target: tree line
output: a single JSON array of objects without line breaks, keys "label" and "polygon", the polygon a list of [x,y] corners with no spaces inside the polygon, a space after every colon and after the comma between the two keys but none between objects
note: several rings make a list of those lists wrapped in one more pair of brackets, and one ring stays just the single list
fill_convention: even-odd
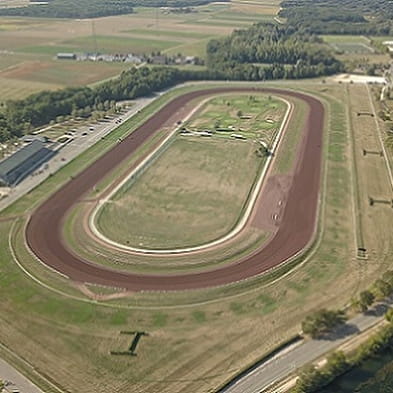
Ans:
[{"label": "tree line", "polygon": [[94,88],[86,87],[76,87],[53,91],[45,91],[34,94],[25,99],[7,101],[4,112],[0,116],[0,141],[4,141],[12,137],[19,137],[29,132],[35,128],[47,124],[60,116],[66,116],[71,115],[89,117],[93,111],[100,107],[107,107],[109,102],[133,99],[150,94],[155,91],[161,90],[188,79],[187,73],[170,67],[140,67],[125,71],[116,79],[108,81]]},{"label": "tree line", "polygon": [[393,342],[393,312],[390,310],[386,313],[385,318],[389,324],[380,329],[377,333],[373,335],[356,349],[353,353],[347,355],[341,351],[335,352],[328,356],[326,364],[318,368],[313,365],[306,366],[301,371],[296,385],[291,391],[291,393],[312,393],[317,392],[321,389],[330,385],[334,380],[353,368],[361,365],[366,360],[371,357],[384,351],[392,346]]},{"label": "tree line", "polygon": [[214,0],[47,0],[47,4],[31,4],[25,7],[7,8],[0,9],[0,15],[15,16],[39,17],[48,18],[92,18],[133,13],[133,7],[143,6],[144,7],[189,7],[207,4]]},{"label": "tree line", "polygon": [[[393,310],[389,309],[384,317],[389,323],[389,325],[381,329],[374,335],[359,347],[349,356],[341,352],[335,352],[327,358],[327,363],[322,367],[318,368],[313,365],[308,365],[302,369],[295,387],[290,393],[311,393],[319,391],[322,388],[327,386],[338,377],[350,369],[359,365],[369,357],[382,351],[393,344]],[[302,324],[303,333],[315,338],[322,337],[346,321],[347,317],[342,310],[330,310],[322,309],[306,317]],[[389,270],[383,274],[383,276],[375,281],[369,288],[362,291],[356,298],[352,299],[352,307],[355,311],[366,312],[375,301],[384,299],[393,294],[393,271]]]}]

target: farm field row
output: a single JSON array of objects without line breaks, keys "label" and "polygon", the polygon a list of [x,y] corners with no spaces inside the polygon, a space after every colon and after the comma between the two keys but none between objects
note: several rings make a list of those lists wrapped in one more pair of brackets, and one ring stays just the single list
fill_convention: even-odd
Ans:
[{"label": "farm field row", "polygon": [[[319,240],[304,264],[273,285],[266,285],[266,278],[260,278],[225,288],[167,294],[142,293],[121,300],[114,297],[127,294],[112,290],[90,287],[91,291],[102,297],[112,295],[111,306],[118,304],[126,308],[105,307],[98,302],[89,303],[67,298],[43,288],[24,276],[12,260],[7,235],[15,224],[11,221],[0,221],[1,296],[8,301],[1,303],[1,312],[8,315],[7,321],[0,321],[1,338],[10,347],[52,378],[63,389],[74,390],[83,384],[85,392],[98,392],[110,389],[137,389],[142,392],[203,392],[217,387],[244,367],[299,330],[299,323],[304,316],[317,308],[343,305],[383,271],[390,268],[391,254],[383,254],[378,242],[366,264],[355,259],[354,226],[351,216],[353,210],[351,188],[352,163],[349,145],[350,137],[346,113],[347,97],[344,87],[340,85],[306,84],[287,83],[286,87],[304,90],[319,97],[324,101],[327,112],[325,142],[325,177],[320,220]],[[19,231],[19,235],[12,238],[15,252],[29,268],[49,278],[49,282],[62,281],[58,288],[65,288],[67,282],[41,266],[23,249],[23,231]],[[111,357],[107,352],[129,346],[128,337],[118,333],[125,329],[136,329],[149,332],[149,336],[142,339],[137,358]],[[392,243],[391,234],[385,231],[387,224],[375,222],[368,230],[374,232],[383,231],[386,246]],[[28,212],[22,208],[26,202],[20,201],[18,210],[22,213]],[[28,199],[42,195],[37,189]],[[179,304],[190,303],[201,303],[183,308]],[[200,304],[212,298],[220,300]],[[171,308],[163,308],[162,304],[172,304]],[[77,289],[71,288],[72,293],[76,296]],[[149,309],[148,304],[157,307]]]},{"label": "farm field row", "polygon": [[383,41],[391,39],[393,37],[372,37],[356,35],[322,35],[323,40],[336,52],[337,57],[347,65],[348,69],[357,69],[361,65],[364,67],[372,64],[387,63],[389,60],[389,55],[386,49],[382,44]]}]

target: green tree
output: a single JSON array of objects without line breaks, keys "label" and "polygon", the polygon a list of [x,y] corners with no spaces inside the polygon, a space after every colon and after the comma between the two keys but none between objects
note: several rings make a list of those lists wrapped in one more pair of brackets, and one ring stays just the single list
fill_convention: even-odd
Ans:
[{"label": "green tree", "polygon": [[376,280],[373,286],[374,286],[377,296],[377,297],[382,298],[389,296],[392,292],[393,288],[392,285],[385,281],[381,279],[377,279],[379,280]]},{"label": "green tree", "polygon": [[331,375],[330,376],[334,378],[343,373],[348,369],[350,365],[349,364],[344,353],[341,351],[337,351],[330,355],[327,359],[327,364],[325,368],[327,373]]},{"label": "green tree", "polygon": [[375,299],[375,297],[373,293],[368,290],[364,290],[366,291],[362,291],[359,296],[359,307],[362,312],[363,312],[367,311],[368,307],[372,305]]},{"label": "green tree", "polygon": [[313,338],[316,338],[331,331],[333,329],[339,325],[345,322],[346,318],[344,311],[338,310],[339,311],[322,309],[317,311],[313,314],[307,316],[302,323],[302,329],[305,334],[309,335]]},{"label": "green tree", "polygon": [[299,375],[299,379],[297,380],[296,385],[294,389],[294,393],[308,393],[315,392],[315,390],[325,385],[327,381],[327,376],[319,370],[313,365],[309,365],[302,369]]}]

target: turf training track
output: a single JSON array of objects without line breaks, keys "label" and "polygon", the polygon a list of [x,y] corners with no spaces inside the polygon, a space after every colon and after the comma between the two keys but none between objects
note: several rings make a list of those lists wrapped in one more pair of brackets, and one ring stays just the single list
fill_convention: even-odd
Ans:
[{"label": "turf training track", "polygon": [[[52,195],[33,212],[26,228],[26,241],[32,251],[42,262],[75,281],[129,289],[136,291],[165,291],[203,288],[228,284],[260,274],[286,261],[304,249],[312,239],[316,224],[321,174],[324,109],[322,103],[315,98],[298,92],[269,88],[254,89],[253,88],[213,88],[187,93],[172,100],[131,134],[102,156],[94,163],[72,179]],[[73,254],[63,240],[62,227],[66,213],[107,174],[123,160],[138,149],[147,139],[160,130],[161,126],[178,110],[191,100],[207,95],[236,92],[247,92],[251,93],[256,91],[271,94],[278,94],[302,100],[308,108],[301,145],[297,158],[295,172],[280,226],[274,237],[262,248],[253,254],[237,262],[212,270],[195,273],[168,275],[140,274],[118,271],[95,264]]]}]

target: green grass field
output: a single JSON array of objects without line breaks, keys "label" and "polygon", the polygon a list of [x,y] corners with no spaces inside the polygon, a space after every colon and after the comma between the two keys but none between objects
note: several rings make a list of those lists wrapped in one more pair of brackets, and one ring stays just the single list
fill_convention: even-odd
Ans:
[{"label": "green grass field", "polygon": [[350,54],[370,54],[374,53],[374,49],[371,44],[370,39],[364,36],[342,35],[344,36],[336,35],[323,35],[322,37],[332,48],[338,52]]},{"label": "green grass field", "polygon": [[[124,244],[147,248],[167,248],[192,246],[205,243],[225,235],[236,223],[247,198],[248,193],[257,175],[260,161],[254,152],[255,148],[252,143],[190,138],[179,138],[170,147],[133,185],[125,185],[113,199],[105,205],[98,217],[98,228],[109,238]],[[213,215],[216,220],[210,220]]]},{"label": "green grass field", "polygon": [[216,133],[213,137],[227,137],[231,134],[230,130],[253,140],[257,139],[262,140],[272,147],[273,141],[280,126],[283,115],[286,105],[283,101],[270,97],[261,95],[241,95],[236,97],[231,96],[216,98],[205,104],[197,118],[187,122],[187,128],[194,131],[212,130],[215,128],[227,128],[227,132]]}]

